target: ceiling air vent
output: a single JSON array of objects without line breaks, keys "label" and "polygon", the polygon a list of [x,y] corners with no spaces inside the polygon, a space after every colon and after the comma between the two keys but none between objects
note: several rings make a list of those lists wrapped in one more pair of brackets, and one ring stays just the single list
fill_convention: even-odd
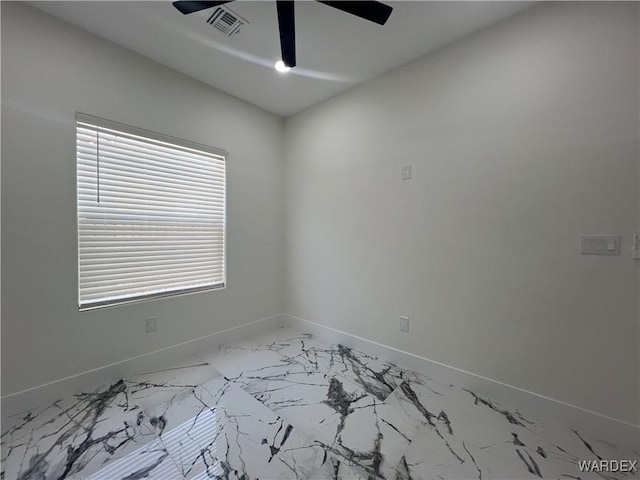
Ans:
[{"label": "ceiling air vent", "polygon": [[244,25],[250,23],[227,7],[222,7],[218,6],[212,11],[206,11],[202,18],[209,24],[229,37],[237,35]]}]

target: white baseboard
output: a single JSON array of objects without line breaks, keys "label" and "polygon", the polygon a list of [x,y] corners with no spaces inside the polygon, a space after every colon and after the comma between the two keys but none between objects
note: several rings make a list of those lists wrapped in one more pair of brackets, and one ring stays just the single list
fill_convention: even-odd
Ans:
[{"label": "white baseboard", "polygon": [[597,437],[634,451],[640,450],[640,427],[557,400],[436,362],[432,360],[287,314],[279,314],[159,350],[101,367],[2,397],[2,418],[50,403],[71,393],[77,393],[126,378],[141,372],[162,368],[187,357],[215,349],[220,345],[235,342],[248,335],[253,335],[282,326],[290,326],[315,335],[326,340],[354,348],[385,359],[398,365],[421,373],[435,379],[469,389],[479,396],[488,398],[506,408],[564,424],[588,435]]},{"label": "white baseboard", "polygon": [[323,339],[357,349],[385,359],[402,367],[413,370],[440,381],[463,387],[482,397],[490,399],[507,409],[515,410],[562,424],[591,436],[605,440],[633,451],[640,451],[640,427],[635,425],[516,387],[484,377],[360,337],[290,315],[283,314],[284,325],[296,328],[315,335]]},{"label": "white baseboard", "polygon": [[175,345],[107,365],[1,397],[2,415],[3,419],[20,412],[50,404],[60,398],[76,393],[85,392],[102,385],[113,383],[141,372],[163,368],[193,355],[216,348],[220,345],[235,342],[247,335],[258,334],[264,331],[282,326],[284,322],[284,316],[280,314],[251,322]]}]

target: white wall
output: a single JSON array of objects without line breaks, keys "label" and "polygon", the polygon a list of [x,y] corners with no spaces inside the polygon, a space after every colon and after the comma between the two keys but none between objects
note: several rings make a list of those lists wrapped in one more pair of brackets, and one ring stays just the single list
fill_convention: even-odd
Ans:
[{"label": "white wall", "polygon": [[[2,391],[3,395],[282,312],[282,154],[283,120],[22,4],[2,1]],[[82,313],[77,312],[76,244],[75,127],[74,114],[76,110],[228,150],[228,289]],[[158,316],[158,332],[144,334],[145,316]]]},{"label": "white wall", "polygon": [[[629,255],[630,237],[639,227],[639,48],[637,3],[545,3],[288,119],[285,125],[285,312],[632,423],[639,421],[639,268]],[[622,256],[580,256],[578,250],[579,234],[622,234]],[[400,175],[402,164],[413,164],[413,180],[401,181]],[[399,315],[411,317],[410,334],[399,332]]]}]

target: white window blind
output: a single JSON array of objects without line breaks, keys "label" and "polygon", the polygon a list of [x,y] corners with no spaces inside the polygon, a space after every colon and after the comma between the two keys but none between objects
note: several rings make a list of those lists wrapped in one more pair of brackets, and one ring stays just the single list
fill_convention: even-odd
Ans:
[{"label": "white window blind", "polygon": [[225,175],[226,153],[216,149],[77,113],[77,182],[78,216],[79,305],[82,310],[154,297],[225,286]]}]

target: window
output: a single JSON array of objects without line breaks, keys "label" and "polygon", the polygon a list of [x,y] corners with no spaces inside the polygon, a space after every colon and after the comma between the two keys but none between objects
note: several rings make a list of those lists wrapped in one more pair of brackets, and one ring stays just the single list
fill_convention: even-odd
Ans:
[{"label": "window", "polygon": [[209,147],[81,114],[76,114],[77,162],[79,308],[84,310],[156,297],[225,287],[225,178],[226,152]]}]

